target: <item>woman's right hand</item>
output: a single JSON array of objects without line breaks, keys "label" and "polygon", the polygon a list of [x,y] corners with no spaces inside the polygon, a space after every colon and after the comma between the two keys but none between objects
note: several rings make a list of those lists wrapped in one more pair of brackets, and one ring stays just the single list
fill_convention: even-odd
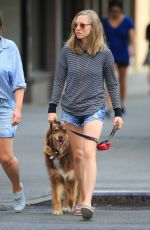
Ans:
[{"label": "woman's right hand", "polygon": [[48,122],[51,124],[58,120],[57,115],[56,113],[48,113]]}]

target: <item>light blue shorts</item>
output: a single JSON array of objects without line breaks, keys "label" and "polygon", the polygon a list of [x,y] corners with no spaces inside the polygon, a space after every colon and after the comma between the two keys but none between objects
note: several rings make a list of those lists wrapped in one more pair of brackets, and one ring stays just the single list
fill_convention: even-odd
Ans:
[{"label": "light blue shorts", "polygon": [[87,115],[79,116],[71,115],[67,113],[64,111],[62,111],[62,115],[61,120],[64,122],[66,122],[74,125],[80,127],[84,126],[86,123],[94,120],[99,120],[103,122],[104,122],[105,112],[105,106],[103,105],[100,109],[100,110],[95,113],[91,115]]},{"label": "light blue shorts", "polygon": [[7,100],[5,99],[0,98],[0,138],[11,138],[15,137],[17,126],[12,126],[12,114],[13,110],[10,106]]}]

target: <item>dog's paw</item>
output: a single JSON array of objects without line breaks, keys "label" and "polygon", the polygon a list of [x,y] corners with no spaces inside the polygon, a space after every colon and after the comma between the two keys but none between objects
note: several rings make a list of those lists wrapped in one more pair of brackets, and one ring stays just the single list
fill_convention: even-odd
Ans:
[{"label": "dog's paw", "polygon": [[68,213],[72,211],[69,206],[67,207],[63,207],[63,211],[64,213]]},{"label": "dog's paw", "polygon": [[53,213],[55,215],[62,215],[62,211],[58,210],[54,210]]}]

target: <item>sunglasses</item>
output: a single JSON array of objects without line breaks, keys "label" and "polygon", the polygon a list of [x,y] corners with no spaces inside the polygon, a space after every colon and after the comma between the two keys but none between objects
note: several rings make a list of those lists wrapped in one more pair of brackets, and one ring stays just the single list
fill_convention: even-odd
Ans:
[{"label": "sunglasses", "polygon": [[74,28],[75,30],[78,26],[82,29],[85,29],[86,26],[91,25],[93,25],[91,23],[87,24],[81,23],[76,23],[74,24]]}]

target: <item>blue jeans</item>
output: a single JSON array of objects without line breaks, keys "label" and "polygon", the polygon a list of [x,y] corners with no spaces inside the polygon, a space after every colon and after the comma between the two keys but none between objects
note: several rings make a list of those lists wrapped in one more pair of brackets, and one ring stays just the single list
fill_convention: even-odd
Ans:
[{"label": "blue jeans", "polygon": [[13,111],[8,102],[7,99],[0,98],[0,139],[1,137],[6,138],[11,138],[15,137],[17,126],[12,126],[12,115]]},{"label": "blue jeans", "polygon": [[64,111],[62,111],[62,115],[61,120],[63,121],[74,125],[80,127],[84,126],[86,123],[94,120],[99,120],[103,122],[104,122],[105,112],[105,106],[103,105],[100,109],[100,110],[91,115],[87,115],[79,116],[71,115],[67,113]]}]

